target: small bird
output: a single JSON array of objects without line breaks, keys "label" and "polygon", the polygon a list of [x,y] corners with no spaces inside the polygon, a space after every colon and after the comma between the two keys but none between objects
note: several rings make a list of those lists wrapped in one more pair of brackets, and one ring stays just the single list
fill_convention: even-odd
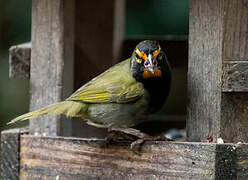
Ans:
[{"label": "small bird", "polygon": [[118,128],[122,129],[129,128],[144,121],[146,116],[161,109],[169,93],[171,81],[171,71],[165,53],[161,48],[157,41],[146,40],[139,43],[134,50],[131,57],[115,65],[85,84],[64,101],[40,109],[20,116],[7,123],[9,124],[47,114],[58,115],[63,114],[69,117],[79,117],[84,119],[87,123],[96,127],[105,128]]}]

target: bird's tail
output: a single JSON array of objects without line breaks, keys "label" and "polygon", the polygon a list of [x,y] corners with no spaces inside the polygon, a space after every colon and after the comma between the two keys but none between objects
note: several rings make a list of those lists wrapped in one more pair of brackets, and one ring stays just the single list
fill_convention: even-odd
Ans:
[{"label": "bird's tail", "polygon": [[83,103],[72,101],[65,101],[58,103],[42,108],[35,111],[30,112],[17,117],[6,124],[12,124],[18,121],[20,121],[27,120],[27,119],[39,117],[39,116],[47,114],[55,115],[59,115],[63,114],[70,117],[83,117],[84,114],[87,109],[87,105]]}]

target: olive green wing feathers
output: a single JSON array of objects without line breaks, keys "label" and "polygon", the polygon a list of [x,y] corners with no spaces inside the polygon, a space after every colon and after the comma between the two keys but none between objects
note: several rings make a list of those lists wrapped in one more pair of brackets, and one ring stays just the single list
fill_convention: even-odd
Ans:
[{"label": "olive green wing feathers", "polygon": [[66,100],[73,101],[81,101],[87,103],[109,103],[113,102],[118,103],[125,103],[133,101],[137,99],[143,95],[144,91],[142,84],[138,82],[132,77],[130,67],[130,58],[116,65],[111,68],[90,81],[79,89]]}]

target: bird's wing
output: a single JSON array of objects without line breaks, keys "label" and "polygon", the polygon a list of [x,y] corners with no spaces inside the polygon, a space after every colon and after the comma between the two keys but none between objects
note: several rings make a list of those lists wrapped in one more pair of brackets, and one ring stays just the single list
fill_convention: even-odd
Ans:
[{"label": "bird's wing", "polygon": [[108,103],[112,102],[121,103],[125,103],[133,101],[137,99],[143,95],[144,91],[142,84],[138,82],[132,77],[130,67],[130,58],[116,65],[111,68],[90,81],[79,89],[66,100],[81,101],[91,103]]}]

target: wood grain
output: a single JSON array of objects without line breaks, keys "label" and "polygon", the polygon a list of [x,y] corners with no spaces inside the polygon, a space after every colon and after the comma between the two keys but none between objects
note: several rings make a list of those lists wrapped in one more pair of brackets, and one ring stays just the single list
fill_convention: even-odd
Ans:
[{"label": "wood grain", "polygon": [[247,116],[247,92],[248,88],[247,57],[247,46],[245,42],[247,38],[247,24],[243,24],[248,17],[247,10],[247,1],[241,0],[233,1],[229,0],[225,1],[221,0],[212,1],[208,0],[207,1],[199,0],[201,1],[192,0],[190,4],[190,27],[189,50],[188,90],[188,102],[187,139],[190,141],[200,141],[208,136],[212,137],[215,143],[219,136],[227,142],[247,142],[248,138],[247,133],[248,129]]},{"label": "wood grain", "polygon": [[220,125],[221,123],[220,136],[227,142],[248,142],[248,137],[247,133],[248,129],[248,113],[247,109],[248,103],[248,95],[247,80],[248,76],[247,72],[248,54],[247,52],[248,48],[247,44],[248,36],[248,26],[246,22],[248,21],[248,0],[236,0],[238,1],[226,0],[225,3],[224,32],[224,39],[219,39],[219,41],[223,41],[223,52],[222,57],[223,63],[222,67],[223,71],[222,78],[222,91],[223,91],[221,99],[221,116]]},{"label": "wood grain", "polygon": [[247,46],[248,38],[248,1],[246,0],[226,0],[225,3],[225,18],[224,29],[225,27],[224,36],[224,41],[223,39],[224,44],[223,48],[224,52],[224,59],[232,61],[233,60],[239,61],[242,60],[248,60],[248,44]]},{"label": "wood grain", "polygon": [[[30,84],[31,92],[30,109],[34,110],[59,101],[63,100],[73,92],[73,84],[74,38],[74,0],[70,1],[62,0],[53,1],[47,0],[42,1],[38,0],[32,0],[32,43],[31,66],[31,73]],[[71,121],[62,119],[62,117],[46,116],[47,117],[38,118],[30,120],[30,133],[43,133],[51,135],[71,135]]]},{"label": "wood grain", "polygon": [[20,133],[19,129],[14,129],[16,130],[7,131],[3,131],[1,134],[1,179],[9,179],[18,180],[19,174],[19,155],[20,137]]},{"label": "wood grain", "polygon": [[1,153],[0,158],[1,168],[0,173],[0,178],[4,180],[10,180],[8,179],[14,180],[18,180],[19,178],[20,162],[19,164],[20,156],[20,135],[26,133],[27,133],[27,129],[23,128],[19,129],[12,129],[6,130],[1,132],[1,149],[0,147]]},{"label": "wood grain", "polygon": [[[124,142],[111,145],[107,148],[102,148],[103,140],[93,140],[78,138],[48,137],[41,137],[37,136],[23,135],[21,138],[21,168],[20,179],[27,179],[38,178],[45,179],[55,179],[56,177],[60,179],[151,179],[236,179],[237,175],[236,168],[236,149],[237,145],[231,144],[188,143],[164,142],[154,141],[156,142],[147,142],[143,145],[139,154],[133,152],[129,149],[128,142]],[[240,151],[238,162],[240,163],[239,168],[243,166],[242,170],[239,170],[240,176],[247,177],[243,170],[247,167],[244,163],[248,160]],[[241,151],[247,151],[247,145]]]},{"label": "wood grain", "polygon": [[233,92],[231,93],[223,93],[222,96],[222,112],[221,131],[220,136],[226,142],[247,142],[248,136],[247,132],[248,128],[248,108],[247,110],[248,104],[248,94],[246,93],[241,93]]},{"label": "wood grain", "polygon": [[187,110],[188,114],[187,123],[187,141],[199,141],[208,136],[212,136],[216,140],[220,133],[221,103],[221,86],[222,64],[222,52],[223,26],[224,4],[224,0],[218,0],[214,1],[210,0],[191,0],[190,3],[189,37],[189,53],[188,76],[188,105]]},{"label": "wood grain", "polygon": [[226,61],[223,63],[223,67],[222,86],[222,92],[248,92],[248,61]]},{"label": "wood grain", "polygon": [[248,179],[248,144],[238,144],[236,147],[235,152],[236,150],[236,157],[237,161],[236,162],[237,168],[236,166],[237,172],[237,179],[239,179],[243,180]]},{"label": "wood grain", "polygon": [[21,44],[13,46],[9,49],[9,77],[14,78],[29,78],[30,76],[30,67],[31,49],[31,42],[29,42],[27,43]]}]

